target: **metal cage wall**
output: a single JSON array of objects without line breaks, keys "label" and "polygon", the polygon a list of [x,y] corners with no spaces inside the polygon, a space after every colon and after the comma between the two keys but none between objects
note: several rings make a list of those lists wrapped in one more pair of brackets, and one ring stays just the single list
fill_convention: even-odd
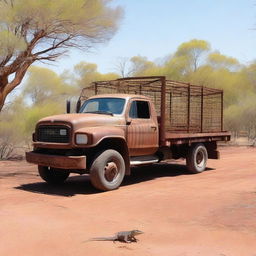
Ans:
[{"label": "metal cage wall", "polygon": [[[91,85],[83,89],[80,98],[83,101],[94,95],[101,94],[121,93],[134,94],[140,94],[149,97],[154,102],[158,115],[161,116],[161,108],[165,108],[165,127],[166,131],[178,133],[196,133],[219,132],[223,131],[223,91],[218,89],[209,88],[192,84],[169,80],[165,80],[165,77],[132,77],[108,81],[101,81],[92,83]],[[163,99],[161,96],[163,92],[165,95],[165,105],[162,104]],[[163,84],[164,80],[164,93],[162,89]]]}]

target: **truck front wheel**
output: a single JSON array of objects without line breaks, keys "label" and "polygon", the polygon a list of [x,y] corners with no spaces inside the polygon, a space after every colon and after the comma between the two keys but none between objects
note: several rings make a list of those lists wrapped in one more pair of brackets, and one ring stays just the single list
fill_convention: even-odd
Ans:
[{"label": "truck front wheel", "polygon": [[122,156],[119,152],[110,149],[102,152],[95,158],[90,169],[90,180],[94,187],[100,190],[105,191],[113,190],[118,188],[123,180],[125,173],[125,165],[124,160]]},{"label": "truck front wheel", "polygon": [[48,183],[51,184],[60,184],[64,182],[68,177],[70,173],[69,171],[63,169],[59,169],[45,166],[40,166],[39,164],[38,169],[38,170],[40,177]]},{"label": "truck front wheel", "polygon": [[192,173],[200,173],[204,171],[205,170],[208,158],[207,150],[203,144],[199,143],[200,144],[195,144],[195,145],[190,147],[186,158],[187,169]]}]

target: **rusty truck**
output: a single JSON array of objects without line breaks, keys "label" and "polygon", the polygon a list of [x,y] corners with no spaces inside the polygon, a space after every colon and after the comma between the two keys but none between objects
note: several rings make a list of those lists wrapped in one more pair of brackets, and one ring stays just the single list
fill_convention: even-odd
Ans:
[{"label": "rusty truck", "polygon": [[95,82],[83,89],[76,105],[76,113],[70,113],[70,102],[67,102],[67,114],[49,116],[38,121],[33,136],[33,144],[34,150],[26,153],[26,161],[38,165],[39,176],[49,184],[63,183],[71,173],[84,174],[89,174],[91,182],[97,189],[104,191],[116,189],[121,185],[125,175],[130,175],[131,167],[154,164],[171,159],[186,159],[187,170],[192,173],[201,173],[206,169],[207,159],[219,159],[219,153],[216,142],[230,140],[230,133],[223,129],[223,91],[187,83],[168,80],[163,76],[151,76],[149,77],[130,77],[107,81]]}]

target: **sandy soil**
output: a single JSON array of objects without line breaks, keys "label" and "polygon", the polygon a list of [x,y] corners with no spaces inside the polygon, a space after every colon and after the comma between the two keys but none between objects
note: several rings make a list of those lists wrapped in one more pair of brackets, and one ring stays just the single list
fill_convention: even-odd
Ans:
[{"label": "sandy soil", "polygon": [[[156,255],[189,256],[199,255],[206,256],[256,256],[256,148],[236,147],[221,149],[222,160],[209,160],[208,165],[209,169],[204,173],[196,175],[190,175],[186,173],[184,165],[175,163],[134,169],[132,176],[126,179],[123,186],[119,190],[103,193],[98,192],[91,186],[87,176],[71,176],[66,183],[57,187],[52,187],[41,181],[37,174],[36,167],[25,162],[0,162],[0,255],[26,256],[35,255],[40,256],[65,255],[93,255],[97,256],[112,255]],[[120,230],[139,229],[146,232],[139,237],[140,242],[130,244],[106,242],[83,242],[92,237],[112,235]]]}]

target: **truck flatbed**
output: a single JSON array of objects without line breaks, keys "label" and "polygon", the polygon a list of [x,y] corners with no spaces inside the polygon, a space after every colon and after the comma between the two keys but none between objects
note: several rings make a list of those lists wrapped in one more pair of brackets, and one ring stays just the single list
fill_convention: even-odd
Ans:
[{"label": "truck flatbed", "polygon": [[189,143],[187,144],[198,142],[202,142],[221,141],[229,141],[230,139],[231,133],[229,132],[222,132],[202,133],[176,133],[166,132],[165,134],[165,138],[166,146],[168,146],[171,144],[180,144]]}]

